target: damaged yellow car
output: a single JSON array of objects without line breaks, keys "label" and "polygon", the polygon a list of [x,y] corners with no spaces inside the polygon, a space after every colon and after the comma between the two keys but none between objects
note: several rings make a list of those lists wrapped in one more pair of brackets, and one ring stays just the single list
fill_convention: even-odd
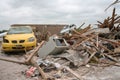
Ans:
[{"label": "damaged yellow car", "polygon": [[3,37],[2,48],[3,51],[5,52],[14,51],[29,50],[34,49],[32,48],[36,47],[36,37],[35,37],[33,32],[31,28],[32,27],[26,26],[20,26],[18,27],[11,27],[7,33],[7,35]]}]

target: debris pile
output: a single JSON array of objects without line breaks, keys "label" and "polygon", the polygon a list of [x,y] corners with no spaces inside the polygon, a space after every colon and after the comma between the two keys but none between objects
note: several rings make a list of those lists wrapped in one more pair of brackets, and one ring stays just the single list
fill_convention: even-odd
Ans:
[{"label": "debris pile", "polygon": [[[91,66],[101,66],[101,67],[113,65],[120,66],[118,62],[119,62],[120,49],[119,44],[120,46],[119,39],[119,25],[120,25],[119,21],[120,17],[115,14],[115,10],[114,8],[112,17],[110,19],[109,17],[102,23],[98,21],[101,24],[98,24],[99,28],[97,29],[91,29],[91,25],[87,25],[89,26],[83,29],[73,29],[72,32],[67,34],[67,33],[62,35],[62,39],[63,38],[70,44],[70,48],[67,50],[63,50],[65,51],[60,54],[52,54],[51,56],[51,53],[44,58],[38,61],[40,63],[39,65],[41,66],[45,73],[46,73],[50,76],[55,79],[59,78],[62,79],[66,77],[67,78],[71,78],[82,80],[83,79],[81,75],[77,74],[78,72],[77,70],[82,66],[90,67]],[[108,30],[108,32],[107,33],[103,30]],[[64,76],[66,75],[64,74],[70,74],[68,75]],[[69,76],[69,75],[73,75],[70,77]],[[116,28],[116,24],[118,24],[117,26]],[[48,48],[50,47],[49,45]]]},{"label": "debris pile", "polygon": [[119,35],[120,31],[120,16],[116,14],[115,13],[115,7],[113,10],[112,17],[107,17],[109,18],[105,19],[103,23],[99,21],[96,22],[100,23],[98,25],[99,28],[109,28],[110,32],[106,34],[102,33],[99,34],[99,36],[104,38],[111,39],[116,39],[114,40],[120,39],[120,33]]},{"label": "debris pile", "polygon": [[98,25],[99,28],[109,28],[111,32],[112,31],[119,31],[120,29],[120,15],[119,17],[116,13],[115,15],[115,7],[113,10],[112,17],[107,17],[109,18],[105,19],[103,23],[99,21],[96,22],[100,23]]},{"label": "debris pile", "polygon": [[[34,73],[35,75],[36,70],[38,70],[37,74],[35,77],[37,76],[42,78],[45,80],[82,80],[84,79],[83,76],[84,75],[88,72],[89,72],[89,68],[92,66],[103,67],[112,65],[119,66],[120,66],[119,62],[120,60],[120,27],[120,15],[119,17],[116,13],[115,15],[115,7],[113,11],[112,17],[107,17],[109,18],[105,19],[103,23],[99,21],[96,21],[99,23],[98,26],[100,28],[96,29],[91,29],[91,25],[89,25],[85,28],[83,29],[77,28],[79,29],[68,29],[71,31],[66,31],[69,33],[65,33],[57,37],[58,36],[52,36],[48,38],[48,34],[50,34],[46,31],[45,30],[45,34],[42,35],[42,39],[40,40],[41,36],[38,41],[45,40],[47,41],[42,41],[40,45],[35,49],[27,53],[25,61],[19,62],[21,61],[15,61],[8,59],[0,58],[0,60],[2,60],[17,63],[22,64],[26,64],[33,65],[36,67],[32,67],[28,70],[24,72],[27,78],[28,77],[33,77]],[[81,67],[85,67],[83,68],[81,70]]]}]

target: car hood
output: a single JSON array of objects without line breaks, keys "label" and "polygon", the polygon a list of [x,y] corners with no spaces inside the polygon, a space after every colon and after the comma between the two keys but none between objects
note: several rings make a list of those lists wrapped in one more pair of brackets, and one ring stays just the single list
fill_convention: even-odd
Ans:
[{"label": "car hood", "polygon": [[6,35],[6,37],[5,38],[9,40],[18,40],[23,39],[24,40],[30,38],[30,37],[34,37],[34,35],[32,34],[9,34],[11,35]]}]

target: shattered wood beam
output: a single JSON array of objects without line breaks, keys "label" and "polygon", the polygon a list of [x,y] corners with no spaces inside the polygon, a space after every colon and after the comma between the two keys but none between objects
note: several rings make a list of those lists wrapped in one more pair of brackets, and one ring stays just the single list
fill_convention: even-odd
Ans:
[{"label": "shattered wood beam", "polygon": [[[105,56],[116,62],[118,62],[116,59],[111,56],[104,53],[103,53]],[[109,51],[110,52],[114,54],[112,51],[103,46],[99,44],[100,47],[104,48],[104,49]]]},{"label": "shattered wood beam", "polygon": [[[107,19],[109,22],[111,18],[109,17]],[[117,16],[116,14],[115,16]]]},{"label": "shattered wood beam", "polygon": [[107,41],[115,45],[119,45],[120,47],[120,43],[118,42],[111,41],[111,40],[99,37],[101,40]]},{"label": "shattered wood beam", "polygon": [[99,21],[97,21],[101,26],[103,23]]},{"label": "shattered wood beam", "polygon": [[106,64],[117,66],[120,67],[120,63],[116,63],[114,62],[112,63],[106,62],[103,63]]},{"label": "shattered wood beam", "polygon": [[90,51],[91,56],[86,60],[85,59],[84,65],[85,65],[93,58],[91,57],[95,57],[93,56],[97,53],[96,52],[92,53]]},{"label": "shattered wood beam", "polygon": [[73,45],[73,49],[79,46],[83,43],[97,36],[98,35],[93,35],[95,36],[90,36],[92,37],[88,38],[74,46]]},{"label": "shattered wood beam", "polygon": [[[104,53],[103,53],[105,56],[116,62],[118,62],[116,59],[111,56]],[[106,50],[107,50],[113,54],[115,54],[113,52],[100,44],[99,45],[99,46],[105,49]],[[95,48],[98,50],[99,50],[96,46]]]},{"label": "shattered wood beam", "polygon": [[19,61],[13,60],[6,58],[0,58],[0,60],[11,62],[21,64],[25,64],[25,62],[23,61]]},{"label": "shattered wood beam", "polygon": [[81,76],[73,71],[73,70],[66,66],[64,66],[64,70],[65,69],[68,71],[80,80],[84,80],[82,78],[82,76]]},{"label": "shattered wood beam", "polygon": [[80,35],[88,31],[91,27],[90,23],[87,27],[78,31]]},{"label": "shattered wood beam", "polygon": [[[111,56],[107,54],[103,53],[105,56],[116,62],[118,62],[116,59]],[[100,44],[99,45],[99,46],[105,49],[106,50],[107,50],[113,54],[115,54],[113,52]],[[93,47],[97,48],[95,49],[99,51],[99,49],[95,46]]]},{"label": "shattered wood beam", "polygon": [[118,66],[120,67],[120,63],[116,63],[113,65]]},{"label": "shattered wood beam", "polygon": [[86,22],[82,23],[78,29],[82,29],[81,28],[85,23]]},{"label": "shattered wood beam", "polygon": [[44,43],[46,41],[42,41],[39,45],[31,54],[27,59],[25,62],[28,64],[29,63],[34,65],[38,70],[44,80],[47,80],[47,76],[46,75],[42,69],[43,68],[39,68],[41,67],[35,62],[33,58],[34,58],[35,55],[39,49]]},{"label": "shattered wood beam", "polygon": [[105,10],[106,12],[107,10],[108,9],[112,6],[118,3],[120,3],[120,1],[118,0],[116,0],[108,6]]},{"label": "shattered wood beam", "polygon": [[[86,50],[92,55],[87,59],[84,61],[83,65],[86,65],[92,58],[93,57],[94,57],[96,61],[98,61],[97,57],[94,56],[96,53],[96,51],[89,52],[92,51],[87,48],[88,47],[84,47],[89,50]],[[94,46],[96,50],[99,51],[99,49],[95,46]],[[92,40],[92,38],[89,38],[89,40]],[[98,49],[96,49],[96,48],[97,48]],[[92,52],[93,52],[93,53],[92,54]]]},{"label": "shattered wood beam", "polygon": [[118,62],[118,60],[117,60],[111,56],[106,54],[107,53],[103,53],[105,56],[116,62]]},{"label": "shattered wood beam", "polygon": [[103,28],[108,28],[109,26],[109,20],[107,19],[104,20]]},{"label": "shattered wood beam", "polygon": [[120,23],[120,19],[114,22],[116,25],[116,23]]},{"label": "shattered wood beam", "polygon": [[76,30],[73,30],[76,34],[81,35],[81,33]]},{"label": "shattered wood beam", "polygon": [[45,41],[42,41],[39,45],[30,55],[25,62],[27,63],[31,62],[30,61],[37,52],[42,45],[43,45]]},{"label": "shattered wood beam", "polygon": [[116,22],[119,18],[120,20],[120,16],[117,16],[115,19]]},{"label": "shattered wood beam", "polygon": [[33,64],[37,69],[41,75],[44,80],[47,80],[47,76],[46,75],[42,69],[37,63],[38,62],[34,61],[33,57],[32,59],[30,59],[31,64]]},{"label": "shattered wood beam", "polygon": [[114,21],[115,15],[115,9],[114,7],[112,15],[112,19],[111,23],[109,27],[110,30],[114,28],[114,23],[115,19]]},{"label": "shattered wood beam", "polygon": [[78,34],[78,37],[87,38],[89,38],[85,36],[80,33],[76,30],[72,30],[77,34]]},{"label": "shattered wood beam", "polygon": [[117,26],[118,29],[120,25],[120,22]]},{"label": "shattered wood beam", "polygon": [[97,39],[96,43],[96,47],[98,47],[99,43],[98,39],[99,41],[98,37],[99,39],[98,34],[97,32],[97,34],[96,41]]},{"label": "shattered wood beam", "polygon": [[71,38],[69,39],[73,39],[84,38],[89,38],[87,37],[85,36],[91,34],[92,33],[86,34],[82,33],[84,34],[82,34],[75,30],[72,30],[77,34],[73,34]]},{"label": "shattered wood beam", "polygon": [[[87,47],[83,47],[86,48],[87,52],[91,55],[95,52],[99,51],[100,50],[94,51],[90,52],[92,51]],[[92,57],[98,62],[99,61],[97,57],[95,56]],[[90,60],[87,62],[87,60],[84,61],[88,63]],[[94,47],[96,48],[95,45]],[[84,64],[85,66],[85,63]]]},{"label": "shattered wood beam", "polygon": [[46,75],[42,69],[37,63],[34,59],[35,54],[36,54],[39,49],[44,43],[46,41],[42,41],[39,45],[31,54],[31,56],[30,54],[28,58],[25,56],[27,59],[25,62],[25,64],[31,64],[35,66],[41,75],[44,80],[47,80],[47,76]]},{"label": "shattered wood beam", "polygon": [[113,52],[104,46],[100,44],[98,45],[111,53],[115,54]]},{"label": "shattered wood beam", "polygon": [[[112,21],[112,17],[109,17],[108,21],[109,20],[110,23]],[[116,13],[114,17],[118,16],[117,15]]]}]

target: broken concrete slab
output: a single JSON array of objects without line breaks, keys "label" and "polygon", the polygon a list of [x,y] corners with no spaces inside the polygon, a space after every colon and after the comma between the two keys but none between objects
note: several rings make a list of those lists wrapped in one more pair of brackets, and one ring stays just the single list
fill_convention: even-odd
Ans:
[{"label": "broken concrete slab", "polygon": [[63,58],[69,60],[67,61],[71,61],[69,62],[73,64],[73,65],[78,67],[79,66],[83,64],[83,59],[81,55],[79,54],[74,50],[66,50],[65,52],[59,55],[54,56],[56,57]]},{"label": "broken concrete slab", "polygon": [[61,38],[57,38],[53,36],[51,37],[50,37],[48,42],[47,42],[42,46],[43,47],[39,49],[38,54],[40,58],[44,58],[45,57],[49,54],[58,54],[62,52],[67,49],[68,49],[69,46],[65,40],[66,39]]}]

